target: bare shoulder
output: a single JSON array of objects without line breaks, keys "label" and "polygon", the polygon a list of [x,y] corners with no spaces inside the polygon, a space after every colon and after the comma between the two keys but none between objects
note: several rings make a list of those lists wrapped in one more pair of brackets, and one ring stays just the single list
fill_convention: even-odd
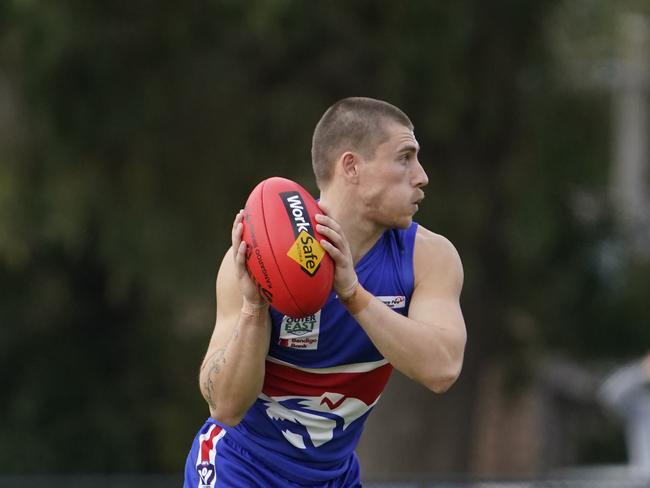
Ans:
[{"label": "bare shoulder", "polygon": [[460,290],[463,282],[463,269],[461,259],[454,245],[445,237],[431,231],[420,225],[417,230],[414,249],[414,263],[415,285],[417,286],[421,283],[430,283],[434,282],[441,286],[449,287]]},{"label": "bare shoulder", "polygon": [[433,232],[420,225],[419,225],[416,233],[414,253],[414,258],[418,264],[422,264],[429,263],[434,264],[455,263],[460,265],[460,257],[454,245],[445,237],[439,234]]}]

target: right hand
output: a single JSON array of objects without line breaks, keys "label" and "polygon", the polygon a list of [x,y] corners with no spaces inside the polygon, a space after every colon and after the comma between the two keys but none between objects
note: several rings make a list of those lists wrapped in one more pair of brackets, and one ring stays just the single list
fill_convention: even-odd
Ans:
[{"label": "right hand", "polygon": [[237,214],[234,221],[232,231],[232,247],[235,266],[236,277],[244,300],[257,307],[265,305],[266,303],[260,294],[255,283],[249,274],[245,264],[247,247],[246,242],[242,240],[243,228],[243,219],[244,211],[240,210]]},{"label": "right hand", "polygon": [[316,228],[326,239],[319,242],[331,257],[335,264],[335,270],[333,286],[334,290],[341,299],[346,300],[352,296],[358,284],[358,278],[354,268],[354,264],[350,247],[348,242],[339,223],[332,218],[324,214],[316,214],[315,217],[317,224]]}]

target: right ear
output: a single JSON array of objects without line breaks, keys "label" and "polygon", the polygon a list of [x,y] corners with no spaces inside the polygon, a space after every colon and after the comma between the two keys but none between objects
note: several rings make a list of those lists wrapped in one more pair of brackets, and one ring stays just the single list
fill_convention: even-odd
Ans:
[{"label": "right ear", "polygon": [[341,169],[346,180],[356,183],[358,181],[359,171],[360,158],[358,154],[350,151],[344,152],[339,159],[339,166]]}]

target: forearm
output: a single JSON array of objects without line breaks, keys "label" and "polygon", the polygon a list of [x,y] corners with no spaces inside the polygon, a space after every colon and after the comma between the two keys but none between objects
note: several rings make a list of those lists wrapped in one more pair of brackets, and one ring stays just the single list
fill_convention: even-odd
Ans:
[{"label": "forearm", "polygon": [[462,366],[465,337],[452,327],[447,327],[443,324],[426,324],[396,313],[368,292],[359,286],[355,302],[348,308],[375,346],[390,363],[402,373],[438,393],[447,390],[459,375]]},{"label": "forearm", "polygon": [[230,338],[225,347],[209,351],[200,369],[200,389],[210,408],[211,415],[224,423],[232,425],[237,424],[255,400],[262,388],[265,371],[265,360],[268,352],[270,333],[270,319],[267,308],[253,310],[244,308]]}]

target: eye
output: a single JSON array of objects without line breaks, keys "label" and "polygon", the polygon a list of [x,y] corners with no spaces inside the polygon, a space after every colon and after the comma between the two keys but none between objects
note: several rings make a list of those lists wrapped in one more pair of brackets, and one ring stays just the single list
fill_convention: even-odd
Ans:
[{"label": "eye", "polygon": [[399,161],[403,163],[408,163],[410,159],[410,153],[404,153],[399,157]]}]

